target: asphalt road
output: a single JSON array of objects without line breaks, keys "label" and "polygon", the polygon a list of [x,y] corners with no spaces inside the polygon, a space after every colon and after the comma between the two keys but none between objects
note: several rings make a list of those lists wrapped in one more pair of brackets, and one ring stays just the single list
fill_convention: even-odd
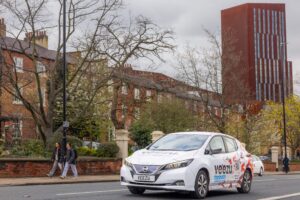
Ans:
[{"label": "asphalt road", "polygon": [[[129,193],[125,187],[120,186],[118,182],[104,182],[100,183],[69,184],[63,185],[49,185],[27,186],[22,186],[0,187],[0,200],[139,200],[143,199],[148,200],[179,200],[177,199],[186,200],[192,199],[188,194],[176,193],[177,192],[154,191],[148,191],[142,196],[135,196]],[[213,200],[274,200],[279,199],[300,200],[300,175],[269,175],[262,177],[255,177],[252,187],[252,191],[248,194],[238,194],[235,190],[227,191],[211,191],[206,199]]]}]

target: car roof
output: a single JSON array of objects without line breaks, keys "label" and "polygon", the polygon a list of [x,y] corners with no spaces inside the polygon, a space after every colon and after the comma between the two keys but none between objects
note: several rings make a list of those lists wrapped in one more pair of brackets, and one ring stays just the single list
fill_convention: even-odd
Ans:
[{"label": "car roof", "polygon": [[172,134],[192,134],[207,135],[211,136],[218,135],[225,135],[225,134],[214,132],[206,132],[196,131],[192,131],[190,132],[181,132],[169,133]]}]

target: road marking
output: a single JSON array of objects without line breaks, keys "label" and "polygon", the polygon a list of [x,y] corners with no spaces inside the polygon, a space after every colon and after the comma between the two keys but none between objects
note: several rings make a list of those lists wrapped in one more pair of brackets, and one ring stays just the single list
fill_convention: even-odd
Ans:
[{"label": "road marking", "polygon": [[258,180],[254,180],[254,182],[262,182],[273,181],[278,180],[276,181],[280,181],[295,180],[299,180],[299,178],[287,178],[285,179],[268,179]]},{"label": "road marking", "polygon": [[277,196],[265,198],[259,199],[257,200],[275,200],[287,198],[291,197],[300,196],[300,193],[292,193],[294,194],[290,194],[281,196]]},{"label": "road marking", "polygon": [[117,192],[125,191],[128,189],[117,189],[119,190],[114,190],[98,191],[92,191],[82,192],[66,193],[61,193],[55,195],[60,196],[76,195],[87,194],[102,193]]},{"label": "road marking", "polygon": [[260,182],[271,181],[278,180],[276,179],[265,179],[263,180],[254,180],[254,182]]}]

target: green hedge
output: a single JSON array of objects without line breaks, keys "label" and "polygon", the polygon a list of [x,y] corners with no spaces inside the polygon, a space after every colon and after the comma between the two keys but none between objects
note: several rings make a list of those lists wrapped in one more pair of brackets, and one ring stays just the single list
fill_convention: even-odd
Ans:
[{"label": "green hedge", "polygon": [[104,143],[99,146],[97,150],[97,157],[103,157],[112,158],[116,157],[117,153],[119,152],[119,148],[115,142],[107,142],[109,143]]},{"label": "green hedge", "polygon": [[33,157],[45,157],[48,155],[46,149],[45,149],[42,141],[41,140],[27,139],[29,140],[24,140],[19,144],[21,145],[15,145],[11,151],[12,155],[20,156]]},{"label": "green hedge", "polygon": [[88,147],[80,147],[76,149],[79,156],[97,156],[97,151],[94,149],[92,149]]}]

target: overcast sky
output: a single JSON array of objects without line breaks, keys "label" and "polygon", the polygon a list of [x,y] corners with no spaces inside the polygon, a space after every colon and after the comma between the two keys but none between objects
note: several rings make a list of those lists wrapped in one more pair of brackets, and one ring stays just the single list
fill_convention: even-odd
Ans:
[{"label": "overcast sky", "polygon": [[[266,0],[250,0],[246,1],[242,0],[124,0],[126,7],[125,13],[128,12],[133,16],[141,14],[152,19],[157,24],[166,28],[172,28],[176,35],[176,43],[181,50],[186,43],[200,47],[205,47],[207,44],[205,35],[203,31],[203,26],[212,32],[219,33],[221,25],[221,10],[241,4],[251,2],[274,3],[286,3],[286,9],[287,32],[288,52],[288,59],[293,62],[294,81],[296,81],[298,73],[298,79],[300,79],[300,56],[299,52],[300,42],[300,14],[299,10],[300,6],[300,1],[292,0],[272,0],[274,1]],[[171,66],[174,65],[174,57],[166,54],[167,63],[158,63],[159,67],[155,70],[171,75],[174,75],[174,71]],[[300,87],[296,87],[297,93],[300,94]],[[139,65],[143,65],[143,63],[139,63]]]}]

